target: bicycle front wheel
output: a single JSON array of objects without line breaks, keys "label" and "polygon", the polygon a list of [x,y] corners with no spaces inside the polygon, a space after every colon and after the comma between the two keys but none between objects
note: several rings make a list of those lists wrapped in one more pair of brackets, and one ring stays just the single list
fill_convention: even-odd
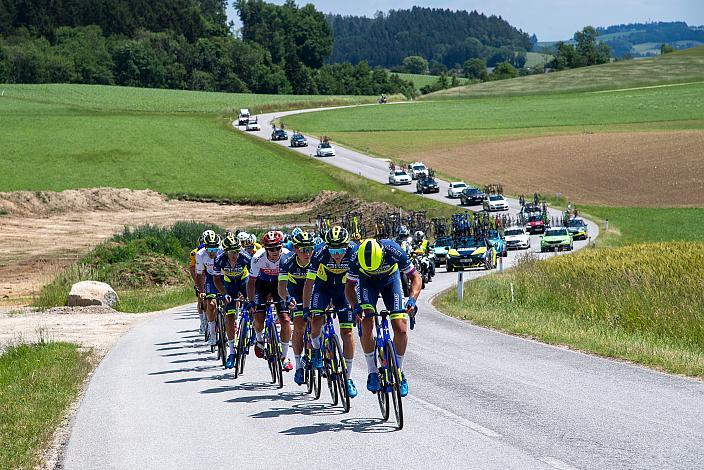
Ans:
[{"label": "bicycle front wheel", "polygon": [[[379,368],[379,391],[377,392],[377,396],[383,421],[386,422],[389,418],[390,414],[388,384],[388,362]],[[384,360],[386,356],[383,349],[377,349],[377,360]]]},{"label": "bicycle front wheel", "polygon": [[281,348],[278,333],[274,324],[271,324],[268,329],[269,331],[268,337],[269,345],[269,355],[268,360],[270,369],[272,376],[272,383],[278,384],[278,388],[283,388],[283,362],[281,356]]},{"label": "bicycle front wheel", "polygon": [[386,354],[390,393],[392,398],[393,406],[398,429],[401,430],[404,424],[403,413],[402,398],[400,389],[401,379],[401,371],[398,367],[396,358],[395,349],[392,343],[386,345],[384,349]]},{"label": "bicycle front wheel", "polygon": [[339,400],[337,387],[335,379],[335,371],[333,368],[333,352],[334,348],[329,340],[325,340],[321,351],[323,355],[323,368],[327,381],[328,388],[331,396],[331,405],[336,406]]},{"label": "bicycle front wheel", "polygon": [[217,343],[219,357],[221,360],[223,367],[225,367],[227,358],[226,356],[227,348],[227,337],[225,327],[224,315],[220,310],[217,317],[218,322],[217,326],[218,330],[218,345]]},{"label": "bicycle front wheel", "polygon": [[332,363],[334,364],[335,374],[335,381],[337,386],[339,398],[345,413],[349,412],[350,408],[350,398],[348,394],[347,387],[348,374],[347,371],[342,348],[338,340],[337,336],[333,336],[332,341],[334,348],[331,347],[335,352],[332,359]]},{"label": "bicycle front wheel", "polygon": [[236,348],[235,365],[234,369],[235,377],[236,378],[243,373],[246,359],[247,337],[249,331],[248,328],[248,323],[244,318],[239,322],[238,337]]}]

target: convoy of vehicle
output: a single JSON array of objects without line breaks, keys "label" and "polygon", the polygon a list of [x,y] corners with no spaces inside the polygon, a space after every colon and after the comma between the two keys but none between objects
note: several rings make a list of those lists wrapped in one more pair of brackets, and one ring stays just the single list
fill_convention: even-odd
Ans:
[{"label": "convoy of vehicle", "polygon": [[496,252],[498,256],[505,257],[509,254],[508,253],[507,246],[504,237],[499,230],[493,229],[486,232],[486,237],[493,247]]},{"label": "convoy of vehicle", "polygon": [[446,262],[448,272],[458,271],[467,268],[482,268],[486,270],[490,270],[496,266],[497,253],[487,238],[483,237],[470,236],[454,239],[452,247],[448,251]]},{"label": "convoy of vehicle", "polygon": [[573,251],[573,237],[567,229],[568,228],[560,226],[556,227],[549,227],[540,238],[540,252],[553,251],[561,251],[565,250],[569,251]]},{"label": "convoy of vehicle", "polygon": [[472,187],[465,187],[460,194],[460,205],[481,205],[486,198],[486,194],[478,188]]},{"label": "convoy of vehicle", "polygon": [[250,114],[249,110],[246,108],[241,108],[240,111],[238,119],[238,125],[241,126],[245,126],[249,123]]},{"label": "convoy of vehicle", "polygon": [[304,135],[298,132],[294,132],[290,140],[290,147],[306,147],[308,146],[308,142]]},{"label": "convoy of vehicle", "polygon": [[490,194],[483,202],[483,209],[488,212],[499,211],[508,211],[509,207],[508,202],[504,196],[500,194]]},{"label": "convoy of vehicle", "polygon": [[316,149],[316,156],[321,157],[328,157],[335,156],[335,149],[329,141],[323,139],[318,145]]},{"label": "convoy of vehicle", "polygon": [[588,227],[586,222],[581,218],[572,218],[567,221],[566,226],[568,231],[572,236],[574,240],[584,240],[588,238]]},{"label": "convoy of vehicle", "polygon": [[526,230],[531,234],[541,234],[545,232],[545,223],[544,218],[542,214],[537,214],[533,213],[527,218],[525,226]]},{"label": "convoy of vehicle", "polygon": [[261,131],[261,127],[259,123],[258,124],[258,119],[255,115],[255,117],[249,117],[249,118],[246,125],[246,131]]},{"label": "convoy of vehicle", "polygon": [[283,129],[274,127],[272,131],[271,138],[272,141],[287,140],[288,140],[288,133]]},{"label": "convoy of vehicle", "polygon": [[411,184],[412,182],[411,176],[404,170],[400,168],[395,168],[397,169],[389,171],[389,185],[398,185]]},{"label": "convoy of vehicle", "polygon": [[507,249],[511,250],[518,249],[530,249],[530,235],[524,227],[518,226],[513,226],[504,230],[504,237]]},{"label": "convoy of vehicle", "polygon": [[413,180],[415,180],[422,176],[428,176],[429,174],[428,168],[421,162],[414,162],[407,165],[407,172]]}]

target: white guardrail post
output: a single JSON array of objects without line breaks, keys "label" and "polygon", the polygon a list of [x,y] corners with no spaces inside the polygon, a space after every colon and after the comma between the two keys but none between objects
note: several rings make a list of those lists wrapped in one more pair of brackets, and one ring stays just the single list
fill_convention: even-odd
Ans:
[{"label": "white guardrail post", "polygon": [[499,256],[499,272],[502,273],[503,273],[503,257]]},{"label": "white guardrail post", "polygon": [[463,274],[465,274],[461,271],[457,273],[457,297],[459,302],[463,302],[463,293],[464,289]]}]

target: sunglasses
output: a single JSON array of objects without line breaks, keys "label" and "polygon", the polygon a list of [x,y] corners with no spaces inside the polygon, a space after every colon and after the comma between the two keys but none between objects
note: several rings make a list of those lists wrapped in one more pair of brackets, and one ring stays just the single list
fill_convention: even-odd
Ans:
[{"label": "sunglasses", "polygon": [[266,247],[266,251],[274,252],[278,252],[282,250],[282,246],[278,246],[276,247]]},{"label": "sunglasses", "polygon": [[328,249],[331,255],[342,255],[346,253],[347,248],[330,248]]},{"label": "sunglasses", "polygon": [[206,251],[209,253],[217,253],[219,250],[219,248],[206,248]]},{"label": "sunglasses", "polygon": [[303,248],[298,248],[299,251],[306,254],[311,253],[314,251],[314,247],[301,247]]}]

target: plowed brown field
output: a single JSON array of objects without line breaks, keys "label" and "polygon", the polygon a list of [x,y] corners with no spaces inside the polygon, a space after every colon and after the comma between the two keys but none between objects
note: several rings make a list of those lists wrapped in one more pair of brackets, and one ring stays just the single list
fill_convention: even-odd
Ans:
[{"label": "plowed brown field", "polygon": [[498,142],[467,144],[438,151],[404,155],[404,161],[420,160],[440,171],[476,183],[501,183],[509,194],[531,194],[536,191],[551,196],[559,192],[568,198],[583,204],[602,204],[616,206],[666,207],[683,207],[704,206],[704,131],[671,131],[661,132],[605,133],[536,137]]}]

